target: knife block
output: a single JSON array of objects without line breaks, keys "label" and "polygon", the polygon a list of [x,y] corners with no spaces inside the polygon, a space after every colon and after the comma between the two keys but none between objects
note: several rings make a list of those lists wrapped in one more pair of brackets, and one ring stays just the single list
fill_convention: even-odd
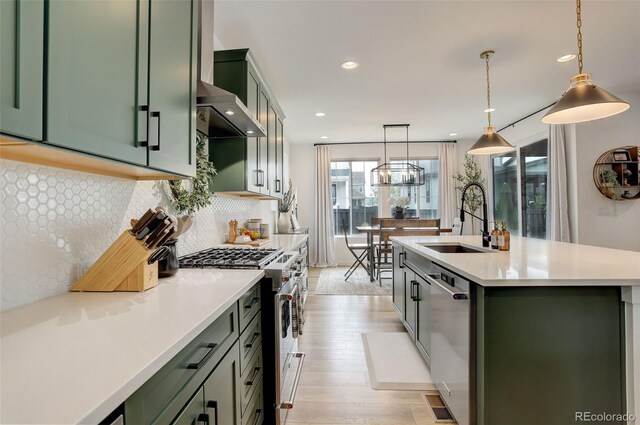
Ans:
[{"label": "knife block", "polygon": [[157,262],[149,265],[148,260],[153,251],[148,249],[129,231],[124,231],[72,287],[70,291],[91,291],[100,292],[123,291],[143,291],[157,285],[158,281],[158,271]]}]

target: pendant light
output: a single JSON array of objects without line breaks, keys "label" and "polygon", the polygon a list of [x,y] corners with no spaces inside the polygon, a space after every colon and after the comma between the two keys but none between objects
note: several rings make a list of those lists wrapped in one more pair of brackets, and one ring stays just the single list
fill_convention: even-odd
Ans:
[{"label": "pendant light", "polygon": [[581,30],[582,23],[581,18],[581,0],[577,0],[576,12],[577,16],[577,25],[578,63],[579,73],[570,79],[571,83],[569,88],[556,103],[542,118],[542,122],[548,124],[565,124],[591,121],[615,115],[629,109],[630,105],[616,96],[597,86],[592,82],[590,73],[583,73],[582,35]]},{"label": "pendant light", "polygon": [[493,50],[488,50],[480,53],[480,58],[484,59],[486,63],[487,108],[486,110],[488,118],[488,125],[485,129],[485,132],[471,148],[467,153],[474,155],[482,155],[503,153],[514,149],[515,148],[497,133],[491,123],[491,113],[490,90],[489,67],[489,57],[495,53]]},{"label": "pendant light", "polygon": [[[420,167],[409,162],[409,151],[408,130],[409,124],[388,124],[383,126],[384,132],[384,163],[381,165],[372,169],[370,173],[371,181],[370,185],[374,187],[395,186],[419,186],[425,184],[425,177],[424,168]],[[386,147],[387,139],[387,128],[405,128],[406,132],[406,161],[397,163],[388,163]]]}]

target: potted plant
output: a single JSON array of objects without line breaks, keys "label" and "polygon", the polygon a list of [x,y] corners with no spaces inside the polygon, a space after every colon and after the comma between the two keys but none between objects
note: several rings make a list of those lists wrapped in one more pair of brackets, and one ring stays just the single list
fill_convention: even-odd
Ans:
[{"label": "potted plant", "polygon": [[404,219],[405,213],[406,208],[410,205],[410,197],[401,197],[393,198],[393,197],[388,199],[389,204],[394,207],[393,218],[396,219]]},{"label": "potted plant", "polygon": [[618,180],[618,174],[612,169],[607,169],[602,173],[602,177],[603,185],[606,189],[605,189],[607,196],[615,202],[620,200],[622,197],[623,189]]},{"label": "potted plant", "polygon": [[292,183],[290,179],[288,183],[289,185],[288,190],[284,193],[283,198],[279,200],[278,205],[279,215],[277,225],[279,233],[286,233],[290,232],[292,224],[291,219],[291,212],[293,208],[295,201],[295,196],[292,189]]},{"label": "potted plant", "polygon": [[[484,180],[478,165],[472,155],[466,153],[465,157],[464,168],[464,174],[458,173],[452,176],[458,185],[454,188],[461,192],[467,184],[474,182],[484,186]],[[476,187],[472,187],[466,192],[464,202],[466,209],[469,213],[477,215],[476,212],[482,204],[482,198],[480,190]],[[475,225],[474,220],[471,220],[472,234],[475,234]]]}]

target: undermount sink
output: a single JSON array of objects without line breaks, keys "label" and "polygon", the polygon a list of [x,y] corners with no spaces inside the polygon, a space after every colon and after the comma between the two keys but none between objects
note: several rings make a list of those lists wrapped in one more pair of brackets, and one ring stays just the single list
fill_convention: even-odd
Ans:
[{"label": "undermount sink", "polygon": [[453,253],[489,253],[494,251],[492,251],[461,244],[459,243],[420,243],[419,245],[432,250],[442,253],[450,254]]}]

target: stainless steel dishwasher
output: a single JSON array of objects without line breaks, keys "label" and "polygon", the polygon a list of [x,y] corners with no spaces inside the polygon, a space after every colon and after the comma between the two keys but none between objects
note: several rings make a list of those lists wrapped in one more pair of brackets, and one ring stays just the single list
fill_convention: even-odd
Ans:
[{"label": "stainless steel dishwasher", "polygon": [[433,263],[431,274],[426,276],[431,285],[431,301],[432,323],[431,346],[431,372],[432,378],[442,398],[457,421],[459,425],[469,425],[470,403],[470,371],[469,367],[470,345],[470,282]]}]

